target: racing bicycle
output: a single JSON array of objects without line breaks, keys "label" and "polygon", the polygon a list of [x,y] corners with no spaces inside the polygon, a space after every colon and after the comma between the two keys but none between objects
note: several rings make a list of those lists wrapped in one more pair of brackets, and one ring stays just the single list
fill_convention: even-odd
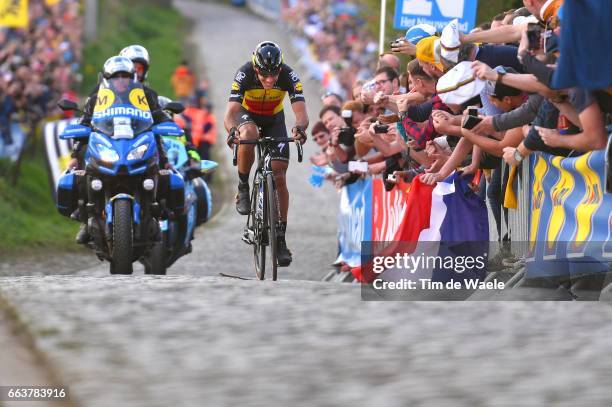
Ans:
[{"label": "racing bicycle", "polygon": [[[279,203],[272,170],[270,153],[272,146],[284,142],[290,143],[296,141],[292,138],[279,138],[263,137],[256,140],[238,140],[233,147],[233,165],[237,166],[237,157],[238,145],[256,145],[257,168],[253,179],[251,191],[251,209],[248,215],[243,235],[242,240],[253,247],[255,269],[257,277],[261,280],[265,279],[266,263],[266,246],[269,246],[272,280],[277,281],[277,262],[276,229],[279,217]],[[302,144],[297,141],[298,162],[302,162],[303,154]],[[299,130],[304,135],[303,131]]]}]

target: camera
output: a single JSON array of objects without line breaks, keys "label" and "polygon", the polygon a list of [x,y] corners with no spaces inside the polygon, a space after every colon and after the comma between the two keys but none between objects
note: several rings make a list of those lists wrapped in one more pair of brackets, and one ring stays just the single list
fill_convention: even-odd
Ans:
[{"label": "camera", "polygon": [[528,48],[529,50],[534,51],[541,49],[541,28],[539,24],[535,23],[529,23],[527,28]]},{"label": "camera", "polygon": [[340,132],[338,138],[338,142],[341,144],[349,147],[354,145],[355,139],[356,130],[352,126],[352,110],[342,110],[341,114],[347,126],[340,128]]},{"label": "camera", "polygon": [[387,133],[389,128],[389,125],[380,124],[376,124],[374,127],[374,131],[376,134]]},{"label": "camera", "polygon": [[342,127],[339,134],[338,138],[338,142],[341,144],[349,147],[354,145],[355,139],[356,129],[355,129],[351,127]]},{"label": "camera", "polygon": [[352,110],[347,109],[343,109],[345,110],[342,110],[341,115],[345,122],[348,127],[352,127]]}]

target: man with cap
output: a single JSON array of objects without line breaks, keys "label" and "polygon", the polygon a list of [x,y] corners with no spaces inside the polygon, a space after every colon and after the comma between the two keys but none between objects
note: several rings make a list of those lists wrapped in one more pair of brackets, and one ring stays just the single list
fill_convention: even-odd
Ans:
[{"label": "man with cap", "polygon": [[[428,75],[423,66],[414,59],[408,65],[409,80],[415,92],[418,92],[431,100],[419,106],[416,106],[400,113],[401,123],[408,137],[413,140],[414,150],[421,150],[425,148],[426,142],[432,140],[439,135],[434,128],[432,118],[426,116],[430,116],[431,112],[437,110],[442,110],[450,113],[451,109],[444,103],[436,93],[436,80]],[[420,121],[417,119],[425,119]],[[423,113],[426,114],[425,118]]]},{"label": "man with cap", "polygon": [[430,36],[419,41],[416,46],[416,57],[424,71],[430,76],[437,79],[444,74],[444,68],[440,56],[440,38],[436,36]]}]

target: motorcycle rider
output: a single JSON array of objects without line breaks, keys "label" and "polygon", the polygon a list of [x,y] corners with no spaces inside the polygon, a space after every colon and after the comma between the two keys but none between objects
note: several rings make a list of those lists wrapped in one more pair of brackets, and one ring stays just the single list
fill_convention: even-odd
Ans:
[{"label": "motorcycle rider", "polygon": [[[91,126],[91,121],[101,81],[119,77],[126,77],[127,83],[135,77],[135,70],[133,62],[125,56],[114,56],[107,59],[103,67],[101,80],[98,84],[93,92],[91,92],[83,108],[83,115],[80,122],[81,125]],[[172,120],[159,106],[157,93],[143,85],[143,90],[155,124]],[[68,168],[81,169],[85,167],[83,163],[85,152],[87,148],[88,139],[84,139],[75,141]],[[90,238],[87,228],[85,214],[77,214],[73,216],[80,219],[82,223],[76,237],[77,244],[84,244],[88,242]],[[168,163],[161,137],[156,135],[156,142],[159,154],[159,164],[161,168],[167,167]]]}]

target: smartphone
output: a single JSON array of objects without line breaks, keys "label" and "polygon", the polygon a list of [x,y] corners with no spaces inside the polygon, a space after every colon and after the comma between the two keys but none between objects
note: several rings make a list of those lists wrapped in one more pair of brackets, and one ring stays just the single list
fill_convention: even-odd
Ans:
[{"label": "smartphone", "polygon": [[364,173],[367,173],[368,169],[368,163],[364,161],[349,161],[348,165],[348,169],[350,173],[356,171]]},{"label": "smartphone", "polygon": [[374,126],[374,130],[376,134],[385,133],[389,132],[388,131],[389,125],[377,124]]},{"label": "smartphone", "polygon": [[534,51],[541,49],[541,26],[537,23],[529,23],[527,28],[528,48],[529,50]]},{"label": "smartphone", "polygon": [[469,106],[467,110],[468,110],[468,115],[473,116],[478,116],[478,107],[476,106]]},{"label": "smartphone", "polygon": [[394,48],[400,46],[403,41],[404,43],[405,39],[403,38],[399,38],[390,43],[391,48]]},{"label": "smartphone", "polygon": [[466,129],[469,130],[473,129],[476,125],[482,121],[482,119],[476,116],[470,115],[468,115],[463,118],[461,127]]}]

